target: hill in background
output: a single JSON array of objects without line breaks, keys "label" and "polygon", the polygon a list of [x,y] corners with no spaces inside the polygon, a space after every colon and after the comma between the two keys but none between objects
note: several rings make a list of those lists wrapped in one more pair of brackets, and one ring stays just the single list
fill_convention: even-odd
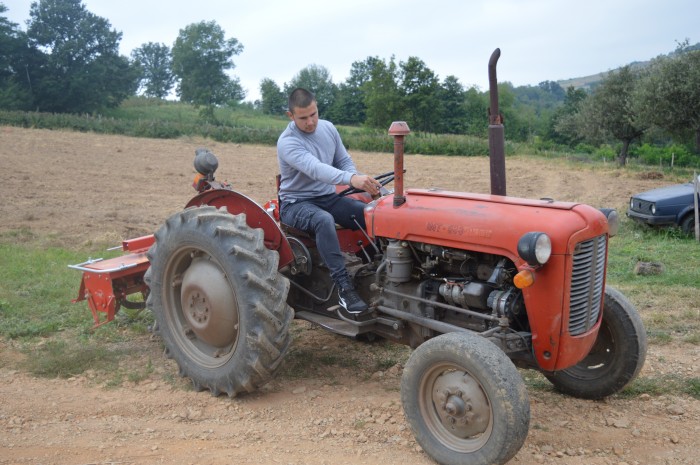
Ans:
[{"label": "hill in background", "polygon": [[[611,71],[606,71],[592,75],[556,81],[561,87],[565,89],[571,86],[577,89],[582,88],[588,91],[593,90],[606,76]],[[648,60],[646,61],[634,61],[628,65],[634,69],[645,68],[650,64],[652,60]],[[700,42],[686,48],[689,50],[700,50]],[[670,56],[674,55],[677,52],[673,51],[667,55]]]}]

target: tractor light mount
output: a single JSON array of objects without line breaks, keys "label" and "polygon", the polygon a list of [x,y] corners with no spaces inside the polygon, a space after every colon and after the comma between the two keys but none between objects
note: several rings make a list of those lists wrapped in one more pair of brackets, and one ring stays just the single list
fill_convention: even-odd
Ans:
[{"label": "tractor light mount", "polygon": [[532,266],[540,266],[546,264],[550,257],[552,250],[552,245],[550,237],[545,232],[528,232],[519,239],[517,247],[518,253],[522,259]]}]

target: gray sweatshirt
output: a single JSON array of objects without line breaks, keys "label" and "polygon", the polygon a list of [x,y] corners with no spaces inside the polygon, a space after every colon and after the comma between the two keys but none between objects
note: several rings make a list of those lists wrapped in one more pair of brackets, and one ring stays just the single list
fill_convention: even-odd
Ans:
[{"label": "gray sweatshirt", "polygon": [[298,129],[294,121],[290,121],[289,125],[280,136],[277,143],[277,152],[281,178],[279,196],[282,202],[292,202],[330,194],[335,192],[335,185],[342,184],[349,185],[352,175],[357,173],[354,163],[343,145],[340,135],[332,123],[325,120],[319,120],[316,130],[309,134]]}]

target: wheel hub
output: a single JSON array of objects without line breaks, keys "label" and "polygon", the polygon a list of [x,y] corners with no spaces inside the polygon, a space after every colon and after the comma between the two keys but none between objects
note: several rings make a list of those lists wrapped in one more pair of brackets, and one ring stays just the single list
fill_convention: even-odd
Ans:
[{"label": "wheel hub", "polygon": [[238,311],[236,301],[230,285],[223,271],[213,262],[205,258],[195,258],[183,276],[182,286],[180,295],[184,319],[198,339],[216,347],[225,347],[230,345],[236,340],[238,329]]},{"label": "wheel hub", "polygon": [[469,375],[463,372],[453,371],[441,375],[435,382],[433,390],[433,402],[443,426],[460,438],[469,438],[484,433],[488,428],[490,421],[490,409],[487,398],[475,380]]}]

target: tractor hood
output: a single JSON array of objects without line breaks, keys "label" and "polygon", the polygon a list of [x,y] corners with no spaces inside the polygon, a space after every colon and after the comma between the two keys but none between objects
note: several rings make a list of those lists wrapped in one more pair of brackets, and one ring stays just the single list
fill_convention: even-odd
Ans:
[{"label": "tractor hood", "polygon": [[527,232],[546,232],[552,240],[552,254],[570,254],[578,241],[603,234],[608,234],[608,225],[605,215],[597,209],[583,204],[553,201],[549,199],[534,200],[495,195],[464,193],[433,189],[408,189],[405,196],[406,202],[399,206],[394,206],[392,195],[384,197],[368,205],[365,210],[368,231],[375,237],[439,244],[444,246],[506,255],[517,261],[517,242]]}]

